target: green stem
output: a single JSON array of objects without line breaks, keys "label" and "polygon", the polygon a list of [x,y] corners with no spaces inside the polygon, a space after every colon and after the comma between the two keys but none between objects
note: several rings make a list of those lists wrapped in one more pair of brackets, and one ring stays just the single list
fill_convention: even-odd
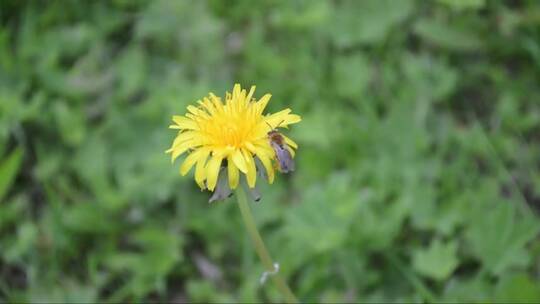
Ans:
[{"label": "green stem", "polygon": [[[266,248],[265,244],[260,235],[246,198],[245,192],[241,187],[237,187],[236,194],[238,199],[238,203],[242,217],[249,235],[255,247],[257,253],[263,264],[267,272],[274,272],[274,264],[271,257]],[[287,303],[298,303],[298,301],[282,277],[279,272],[270,276],[278,288],[281,293],[285,298]]]}]

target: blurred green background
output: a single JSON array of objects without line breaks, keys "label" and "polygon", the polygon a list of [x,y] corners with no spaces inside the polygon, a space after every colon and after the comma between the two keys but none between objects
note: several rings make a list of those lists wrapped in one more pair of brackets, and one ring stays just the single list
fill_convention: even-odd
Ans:
[{"label": "blurred green background", "polygon": [[299,143],[296,173],[279,177],[273,186],[262,185],[263,201],[252,206],[269,249],[300,300],[312,302],[361,301],[437,302],[450,301],[540,301],[540,30],[540,2],[535,0],[492,1],[488,0],[212,1],[27,1],[5,0],[0,3],[0,301],[110,301],[195,301],[200,302],[265,301],[278,302],[282,299],[271,282],[261,287],[257,281],[264,270],[247,237],[234,199],[208,205],[209,192],[200,192],[192,178],[181,178],[165,152],[176,133],[167,129],[172,115],[185,113],[185,107],[211,91],[221,96],[237,82],[246,87],[257,85],[256,98],[271,92],[270,112],[289,107],[304,118],[287,133]]}]

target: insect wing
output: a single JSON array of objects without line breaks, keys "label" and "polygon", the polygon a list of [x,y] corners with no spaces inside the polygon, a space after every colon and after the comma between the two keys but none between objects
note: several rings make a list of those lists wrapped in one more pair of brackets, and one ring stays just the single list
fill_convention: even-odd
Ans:
[{"label": "insect wing", "polygon": [[295,167],[294,162],[290,153],[285,147],[272,142],[272,147],[274,148],[281,172],[286,173],[293,171],[294,171]]},{"label": "insect wing", "polygon": [[295,163],[292,156],[291,152],[286,148],[284,149],[287,156],[288,162],[288,166],[289,172],[294,171],[295,169]]}]

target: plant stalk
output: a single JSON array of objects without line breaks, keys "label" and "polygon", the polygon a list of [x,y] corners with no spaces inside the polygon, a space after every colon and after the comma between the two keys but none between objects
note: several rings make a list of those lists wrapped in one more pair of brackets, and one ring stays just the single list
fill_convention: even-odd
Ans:
[{"label": "plant stalk", "polygon": [[[260,235],[250,208],[247,201],[245,193],[242,187],[237,187],[236,193],[241,214],[248,233],[255,247],[255,249],[267,272],[274,272],[274,264],[265,244]],[[270,276],[276,285],[281,294],[284,296],[287,303],[298,303],[297,299],[279,272]]]}]

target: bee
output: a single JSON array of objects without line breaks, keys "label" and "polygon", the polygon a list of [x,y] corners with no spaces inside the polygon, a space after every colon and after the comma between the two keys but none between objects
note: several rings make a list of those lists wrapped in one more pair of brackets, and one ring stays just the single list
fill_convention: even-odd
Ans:
[{"label": "bee", "polygon": [[286,143],[284,138],[281,133],[277,131],[277,127],[284,121],[282,121],[274,128],[267,123],[271,130],[267,133],[269,141],[271,146],[275,152],[278,162],[278,168],[280,172],[287,173],[295,170],[295,165],[291,154]]}]

